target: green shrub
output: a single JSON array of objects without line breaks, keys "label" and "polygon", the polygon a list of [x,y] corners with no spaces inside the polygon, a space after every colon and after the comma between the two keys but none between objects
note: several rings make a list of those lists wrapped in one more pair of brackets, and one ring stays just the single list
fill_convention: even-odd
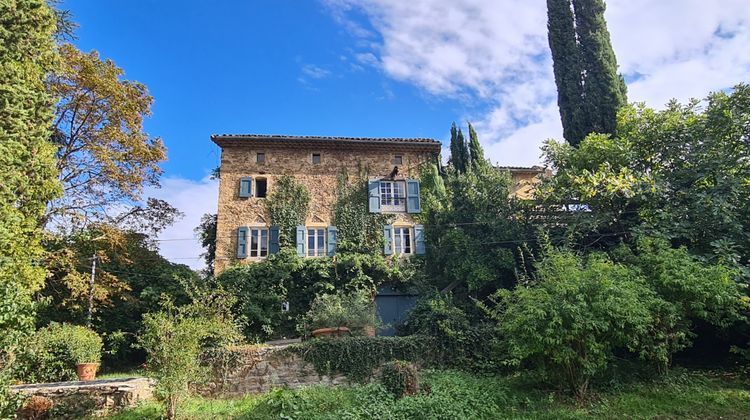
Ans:
[{"label": "green shrub", "polygon": [[103,344],[101,338],[93,331],[85,327],[66,324],[52,323],[46,327],[39,330],[29,338],[26,346],[22,348],[14,365],[16,378],[26,382],[51,382],[76,380],[76,363],[100,363]]},{"label": "green shrub", "polygon": [[313,339],[288,348],[289,351],[299,354],[306,362],[311,363],[320,375],[342,374],[355,381],[364,381],[372,377],[374,370],[386,362],[397,360],[407,360],[423,365],[430,365],[434,360],[435,342],[429,337],[420,336],[398,337],[355,337],[343,337],[335,340],[325,339]]},{"label": "green shrub", "polygon": [[413,395],[419,393],[419,379],[417,369],[415,365],[407,361],[396,360],[385,364],[382,368],[380,380],[384,387],[398,399],[404,396]]},{"label": "green shrub", "polygon": [[340,291],[333,294],[326,294],[318,295],[313,302],[309,311],[303,319],[298,328],[301,333],[308,333],[316,329],[331,327],[347,327],[354,332],[360,332],[366,327],[374,327],[377,322],[375,307],[371,294],[363,289],[345,293]]},{"label": "green shrub", "polygon": [[176,416],[177,405],[189,394],[189,383],[201,383],[207,376],[206,369],[200,365],[200,356],[207,347],[227,344],[238,336],[231,321],[197,304],[176,308],[171,308],[169,312],[150,313],[144,316],[144,329],[139,339],[140,345],[147,353],[147,370],[150,376],[157,380],[156,393],[157,397],[166,402],[166,416],[171,419]]},{"label": "green shrub", "polygon": [[649,331],[654,322],[650,311],[656,296],[630,269],[613,263],[601,254],[592,254],[585,260],[570,252],[550,250],[538,267],[536,284],[529,287],[519,287],[513,291],[500,293],[502,300],[496,315],[501,329],[508,342],[512,365],[528,362],[546,381],[571,389],[579,398],[584,395],[592,378],[606,369],[617,348],[626,348],[637,352],[641,340]]}]

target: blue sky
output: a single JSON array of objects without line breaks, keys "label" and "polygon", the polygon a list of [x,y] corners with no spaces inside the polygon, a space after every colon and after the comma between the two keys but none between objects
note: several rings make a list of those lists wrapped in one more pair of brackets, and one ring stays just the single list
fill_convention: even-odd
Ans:
[{"label": "blue sky", "polygon": [[[218,150],[208,138],[212,133],[251,133],[320,135],[428,137],[446,141],[451,121],[474,123],[487,156],[496,164],[526,166],[540,163],[540,146],[546,139],[562,137],[546,31],[545,0],[386,0],[130,1],[65,0],[63,4],[79,24],[77,46],[85,51],[95,49],[125,70],[125,78],[145,83],[154,97],[153,116],[145,122],[148,133],[163,138],[168,149],[161,189],[149,188],[144,195],[165,199],[184,212],[186,216],[163,233],[161,245],[163,256],[199,268],[201,250],[192,233],[202,214],[216,211],[217,183],[206,176],[218,163]],[[750,8],[745,0],[608,0],[605,15],[620,68],[628,82],[629,100],[658,108],[673,98],[685,101],[750,80]]]}]

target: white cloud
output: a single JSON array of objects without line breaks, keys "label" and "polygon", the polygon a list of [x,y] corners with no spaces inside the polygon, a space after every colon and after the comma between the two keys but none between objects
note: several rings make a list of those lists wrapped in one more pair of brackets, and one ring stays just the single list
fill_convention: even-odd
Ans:
[{"label": "white cloud", "polygon": [[[431,95],[458,97],[473,105],[482,104],[487,111],[469,113],[460,119],[476,121],[477,130],[490,158],[503,164],[529,165],[539,162],[539,146],[546,138],[562,138],[556,102],[556,95],[546,31],[546,7],[543,1],[520,2],[513,0],[323,0],[336,19],[357,39],[358,50],[353,53],[355,59],[379,68],[391,78],[416,85]],[[692,97],[704,97],[708,92],[727,88],[739,82],[750,80],[750,55],[746,53],[750,40],[750,8],[745,0],[610,0],[605,14],[621,70],[629,80],[629,98],[658,108],[672,98],[684,101]],[[371,30],[356,18],[365,15]]]},{"label": "white cloud", "polygon": [[218,182],[207,177],[199,181],[175,177],[166,177],[161,180],[161,188],[151,188],[146,191],[144,196],[164,199],[186,215],[160,233],[159,238],[160,254],[172,262],[189,265],[192,269],[201,269],[205,267],[203,260],[199,257],[203,252],[200,242],[196,237],[194,230],[198,225],[203,214],[216,212],[218,199]]}]

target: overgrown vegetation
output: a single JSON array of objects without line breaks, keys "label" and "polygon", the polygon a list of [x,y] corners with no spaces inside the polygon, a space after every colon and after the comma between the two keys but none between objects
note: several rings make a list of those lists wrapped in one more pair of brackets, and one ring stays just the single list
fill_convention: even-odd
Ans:
[{"label": "overgrown vegetation", "polygon": [[349,292],[338,291],[334,293],[318,295],[313,301],[308,312],[303,317],[298,327],[299,332],[304,336],[308,335],[314,330],[322,328],[332,328],[345,327],[355,334],[364,334],[368,327],[374,335],[377,319],[372,294],[366,290],[353,290]]},{"label": "overgrown vegetation", "polygon": [[274,189],[265,202],[267,208],[271,218],[270,223],[279,227],[280,231],[279,243],[281,247],[294,247],[296,238],[295,233],[296,226],[304,225],[310,201],[310,195],[306,188],[290,176],[286,175],[277,179],[274,185]]}]

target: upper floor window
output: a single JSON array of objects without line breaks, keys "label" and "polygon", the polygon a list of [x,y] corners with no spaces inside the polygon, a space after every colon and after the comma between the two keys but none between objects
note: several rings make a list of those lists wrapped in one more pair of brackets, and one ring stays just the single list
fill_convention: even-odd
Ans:
[{"label": "upper floor window", "polygon": [[405,181],[380,181],[380,199],[381,209],[384,211],[406,211]]},{"label": "upper floor window", "polygon": [[267,194],[267,179],[265,178],[256,178],[255,183],[255,187],[256,197],[261,198],[265,198]]},{"label": "upper floor window", "polygon": [[265,157],[266,157],[264,152],[258,152],[256,155],[256,162],[259,163],[265,163]]},{"label": "upper floor window", "polygon": [[313,153],[312,156],[312,163],[316,165],[321,163],[321,154],[319,153]]},{"label": "upper floor window", "polygon": [[393,164],[398,165],[402,165],[403,161],[403,159],[402,155],[394,155],[393,162]]}]

